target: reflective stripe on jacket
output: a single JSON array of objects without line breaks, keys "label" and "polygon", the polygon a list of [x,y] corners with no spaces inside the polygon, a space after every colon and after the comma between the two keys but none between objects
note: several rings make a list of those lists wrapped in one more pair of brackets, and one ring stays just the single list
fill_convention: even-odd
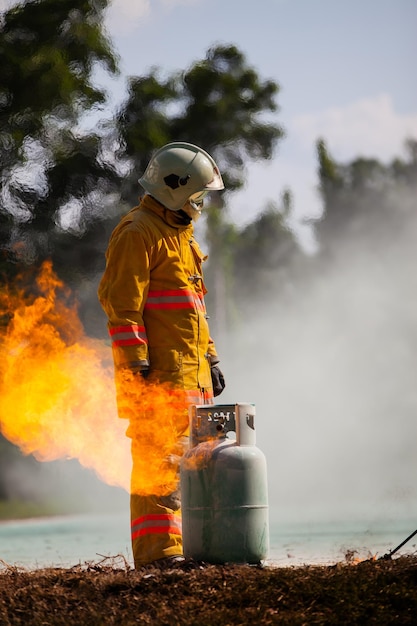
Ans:
[{"label": "reflective stripe on jacket", "polygon": [[165,208],[147,194],[136,207],[123,218],[112,234],[106,256],[106,269],[100,283],[98,294],[103,308],[107,315],[116,368],[128,367],[134,370],[150,365],[150,376],[162,382],[170,382],[185,389],[211,389],[210,358],[216,358],[215,346],[210,338],[204,299],[206,291],[202,276],[202,264],[205,258],[194,238],[192,224],[185,225],[178,214]]}]

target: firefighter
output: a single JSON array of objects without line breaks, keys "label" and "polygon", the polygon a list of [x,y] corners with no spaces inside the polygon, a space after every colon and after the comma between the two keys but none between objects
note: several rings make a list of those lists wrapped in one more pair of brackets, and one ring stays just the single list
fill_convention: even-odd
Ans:
[{"label": "firefighter", "polygon": [[[112,233],[106,255],[106,268],[99,286],[98,297],[107,316],[114,360],[119,417],[132,417],[126,410],[126,401],[122,401],[124,373],[128,372],[147,384],[159,382],[183,389],[189,404],[208,404],[223,391],[225,385],[214,343],[210,337],[204,300],[206,289],[203,282],[202,263],[206,259],[193,236],[193,222],[201,213],[205,195],[224,188],[222,177],[213,158],[201,148],[185,142],[173,142],[162,147],[153,156],[139,182],[146,192],[139,204],[126,215]],[[136,568],[151,563],[163,567],[183,560],[178,479],[174,490],[164,495],[141,495],[137,487],[141,480],[135,461],[140,453],[141,439],[129,425],[127,433],[132,439],[132,482],[130,499],[132,548]],[[178,449],[169,461],[179,463]],[[149,415],[143,414],[132,419],[152,419]],[[185,439],[179,436],[179,443]]]}]

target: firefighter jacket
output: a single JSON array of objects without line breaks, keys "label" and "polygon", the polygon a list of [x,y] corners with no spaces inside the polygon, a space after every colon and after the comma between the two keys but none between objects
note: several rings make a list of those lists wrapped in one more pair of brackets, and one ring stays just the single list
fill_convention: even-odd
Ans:
[{"label": "firefighter jacket", "polygon": [[202,264],[205,258],[194,238],[192,222],[185,224],[181,214],[168,210],[149,195],[145,195],[138,207],[133,208],[121,221],[112,234],[106,255],[106,268],[99,286],[98,295],[102,306],[108,318],[108,326],[112,344],[115,369],[129,368],[135,372],[149,366],[151,378],[164,382],[169,382],[186,390],[211,390],[210,365],[218,361],[214,344],[210,338],[204,299],[206,291],[202,275]]}]

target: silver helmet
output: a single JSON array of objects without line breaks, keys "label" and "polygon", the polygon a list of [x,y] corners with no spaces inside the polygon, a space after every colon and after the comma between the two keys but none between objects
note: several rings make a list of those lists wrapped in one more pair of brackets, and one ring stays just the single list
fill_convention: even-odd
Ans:
[{"label": "silver helmet", "polygon": [[184,142],[172,142],[159,149],[153,156],[139,182],[145,190],[167,208],[173,211],[177,211],[183,208],[188,201],[197,203],[207,192],[224,189],[224,184],[220,172],[213,158],[201,148],[195,145]]}]

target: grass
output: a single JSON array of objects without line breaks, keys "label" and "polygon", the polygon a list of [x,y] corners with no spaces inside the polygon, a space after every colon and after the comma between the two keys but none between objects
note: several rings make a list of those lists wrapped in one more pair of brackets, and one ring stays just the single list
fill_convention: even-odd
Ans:
[{"label": "grass", "polygon": [[16,500],[0,500],[0,521],[23,519],[65,514],[66,513],[73,512],[73,508],[66,507],[62,504],[55,502]]},{"label": "grass", "polygon": [[89,563],[68,569],[55,568],[26,571],[0,562],[0,626],[59,626],[146,625],[211,626],[280,624],[289,626],[338,624],[351,626],[397,624],[416,624],[417,608],[417,555],[391,559],[369,560],[354,564],[347,562],[332,566],[272,567],[261,568],[245,566],[200,566],[194,569],[179,568],[162,571],[150,567],[135,571],[122,559],[105,559],[97,564]]}]

